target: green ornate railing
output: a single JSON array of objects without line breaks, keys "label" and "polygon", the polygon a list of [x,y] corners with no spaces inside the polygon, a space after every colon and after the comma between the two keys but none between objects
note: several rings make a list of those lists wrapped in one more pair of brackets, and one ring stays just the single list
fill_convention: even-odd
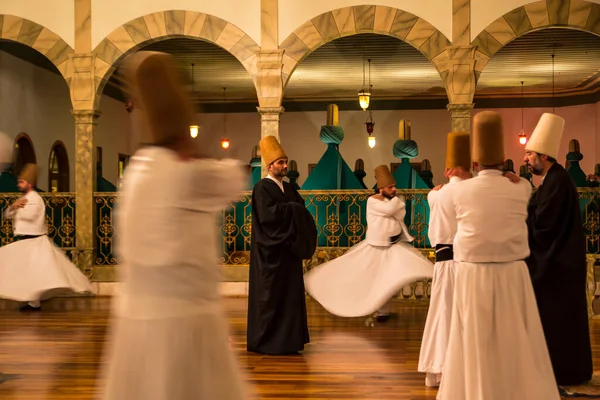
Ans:
[{"label": "green ornate railing", "polygon": [[586,253],[596,255],[600,254],[600,188],[578,188],[581,209],[583,222],[586,235]]},{"label": "green ornate railing", "polygon": [[[340,191],[300,191],[317,224],[319,248],[348,248],[364,239],[366,232],[366,202],[372,191],[362,190]],[[251,228],[251,192],[243,192],[237,202],[230,203],[222,212],[219,221],[221,236],[221,250],[220,263],[226,265],[248,265],[249,259]],[[94,202],[96,214],[95,227],[94,264],[99,265],[115,265],[120,263],[114,251],[115,235],[113,212],[114,208],[119,202],[118,193],[95,193]],[[42,192],[47,208],[47,219],[49,235],[59,247],[69,250],[76,247],[75,204],[75,197],[73,193],[50,194]],[[426,252],[428,248],[427,233],[429,218],[429,208],[427,202],[427,190],[400,190],[398,194],[404,197],[411,211],[409,220],[405,221],[415,239],[414,246]],[[579,192],[582,215],[586,232],[586,246],[588,254],[600,254],[600,188],[580,188]],[[1,194],[0,199],[0,245],[8,244],[13,240],[11,220],[4,217],[4,212],[10,203],[18,198],[19,194]]]},{"label": "green ornate railing", "polygon": [[[309,210],[315,219],[317,226],[319,247],[350,247],[364,239],[366,232],[366,207],[367,199],[374,192],[365,190],[353,191],[333,190],[335,191],[300,191]],[[222,239],[221,244],[222,252],[218,262],[225,265],[248,265],[249,259],[251,228],[251,192],[243,192],[237,202],[230,203],[221,213],[219,224]],[[97,193],[95,199],[98,224],[96,230],[96,264],[101,265],[112,265],[120,263],[114,255],[113,244],[115,233],[112,214],[113,206],[118,203],[118,195],[114,193]],[[406,221],[411,234],[415,237],[414,246],[424,249],[427,245],[427,222],[429,218],[429,209],[427,203],[427,190],[409,190],[398,193],[406,198],[407,204],[412,210],[412,221]]]},{"label": "green ornate railing", "polygon": [[115,231],[113,213],[115,207],[119,201],[118,193],[110,192],[108,193],[95,193],[94,198],[94,203],[96,214],[94,238],[95,260],[95,265],[115,265],[119,263],[114,251],[115,235]]}]

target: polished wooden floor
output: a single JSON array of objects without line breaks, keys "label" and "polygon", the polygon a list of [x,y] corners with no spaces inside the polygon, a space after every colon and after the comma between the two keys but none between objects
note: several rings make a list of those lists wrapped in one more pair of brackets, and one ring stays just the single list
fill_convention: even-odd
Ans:
[{"label": "polished wooden floor", "polygon": [[[245,318],[248,300],[244,298],[225,299],[235,351],[257,394],[257,399],[361,399],[378,400],[393,399],[434,400],[437,390],[424,387],[424,375],[416,372],[421,337],[427,310],[425,305],[418,303],[397,303],[397,316],[384,323],[371,324],[365,318],[349,319],[333,317],[312,301],[308,301],[311,342],[300,356],[275,357],[250,354],[245,351]],[[26,314],[18,312],[14,303],[0,302],[0,400],[51,400],[94,399],[97,394],[97,378],[109,315],[110,298],[72,298],[53,300],[45,304],[42,312]],[[600,321],[594,320],[591,326],[596,367],[600,364]]]}]

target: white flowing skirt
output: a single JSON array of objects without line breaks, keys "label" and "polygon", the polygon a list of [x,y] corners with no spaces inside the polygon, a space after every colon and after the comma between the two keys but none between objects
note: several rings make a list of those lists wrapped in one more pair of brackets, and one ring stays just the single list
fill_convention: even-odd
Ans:
[{"label": "white flowing skirt", "polygon": [[524,261],[507,263],[488,263],[484,264],[458,263],[457,268],[450,335],[441,384],[437,398],[441,400],[559,400],[560,396],[553,372],[528,270]]},{"label": "white flowing skirt", "polygon": [[117,316],[113,319],[103,375],[104,383],[101,379],[100,400],[131,400],[135,399],[154,400],[195,399],[242,400],[247,399],[245,382],[228,344],[228,328],[223,311],[217,303],[192,315],[182,315],[170,317],[146,318],[136,318],[125,316]]},{"label": "white flowing skirt", "polygon": [[434,374],[442,373],[450,332],[454,288],[455,284],[456,264],[453,260],[445,261],[437,262],[434,267],[434,274],[431,288],[430,303],[421,346],[418,368],[418,372],[424,372]]},{"label": "white flowing skirt", "polygon": [[46,235],[35,238],[22,240],[0,247],[0,298],[18,301],[33,301],[42,300],[65,294],[72,293],[92,292],[91,284],[87,278],[53,242]]},{"label": "white flowing skirt", "polygon": [[307,292],[327,310],[334,315],[345,317],[356,317],[365,316],[373,313],[386,303],[392,296],[405,286],[421,279],[431,278],[433,274],[433,264],[416,249],[408,244],[400,242],[388,247],[373,246],[364,241],[353,247],[344,255],[317,267],[305,274],[305,287]]}]

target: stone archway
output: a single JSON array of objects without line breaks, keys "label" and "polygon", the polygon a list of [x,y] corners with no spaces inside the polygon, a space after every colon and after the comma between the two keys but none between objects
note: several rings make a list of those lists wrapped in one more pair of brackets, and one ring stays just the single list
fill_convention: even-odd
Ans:
[{"label": "stone archway", "polygon": [[574,29],[600,35],[600,4],[593,3],[582,0],[543,0],[521,6],[500,17],[487,26],[472,42],[472,46],[476,48],[476,58],[475,73],[478,78],[490,59],[494,55],[507,44],[513,40],[530,32],[552,27]]},{"label": "stone archway", "polygon": [[37,51],[45,56],[56,66],[58,70],[69,84],[70,78],[68,68],[69,60],[69,56],[74,53],[74,49],[69,46],[65,41],[56,34],[48,29],[32,21],[16,16],[5,14],[0,14],[0,39],[15,41],[23,44]]},{"label": "stone archway", "polygon": [[330,11],[313,18],[299,27],[282,42],[280,49],[285,50],[283,57],[283,79],[285,87],[290,76],[300,62],[312,52],[321,46],[340,37],[364,33],[375,33],[394,37],[406,42],[416,48],[430,61],[443,52],[451,43],[445,35],[427,21],[408,12],[385,6],[365,5],[342,8]]},{"label": "stone archway", "polygon": [[172,10],[149,14],[132,20],[117,28],[99,43],[93,51],[96,55],[95,62],[96,90],[98,94],[102,93],[105,84],[123,56],[141,48],[148,42],[183,37],[207,41],[223,48],[237,58],[251,75],[255,75],[255,60],[260,48],[256,42],[236,26],[220,18],[210,15],[192,11]]}]

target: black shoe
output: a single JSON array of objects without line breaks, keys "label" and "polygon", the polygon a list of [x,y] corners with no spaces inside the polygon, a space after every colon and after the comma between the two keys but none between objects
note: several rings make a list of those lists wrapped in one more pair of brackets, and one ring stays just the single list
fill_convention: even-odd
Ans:
[{"label": "black shoe", "polygon": [[41,306],[35,307],[34,307],[28,304],[25,305],[19,308],[20,311],[23,312],[41,311]]},{"label": "black shoe", "polygon": [[376,321],[379,322],[385,322],[389,319],[390,315],[388,314],[386,315],[379,315],[376,317]]}]

